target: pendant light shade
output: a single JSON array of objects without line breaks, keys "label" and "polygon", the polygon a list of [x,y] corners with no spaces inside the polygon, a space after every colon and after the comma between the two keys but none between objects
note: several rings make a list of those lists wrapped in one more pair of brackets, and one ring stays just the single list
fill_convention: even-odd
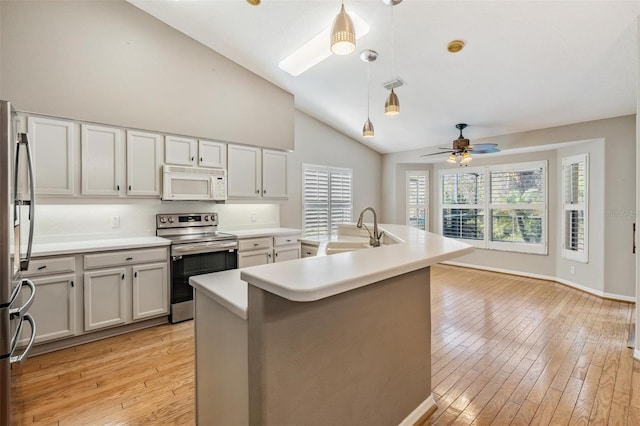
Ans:
[{"label": "pendant light shade", "polygon": [[390,93],[385,103],[385,114],[388,115],[398,115],[400,112],[399,101],[397,96],[392,88]]},{"label": "pendant light shade", "polygon": [[355,33],[355,27],[350,17],[346,12],[343,4],[342,3],[340,11],[334,20],[331,32],[331,51],[337,55],[346,55],[352,53],[355,49],[356,36]]},{"label": "pendant light shade", "polygon": [[374,127],[372,123],[368,117],[363,127],[363,137],[368,138],[370,138],[374,136]]},{"label": "pendant light shade", "polygon": [[456,155],[455,153],[451,153],[447,160],[448,163],[455,164],[456,162]]},{"label": "pendant light shade", "polygon": [[460,163],[463,164],[467,164],[472,161],[472,157],[469,152],[465,150],[462,155],[462,157]]}]

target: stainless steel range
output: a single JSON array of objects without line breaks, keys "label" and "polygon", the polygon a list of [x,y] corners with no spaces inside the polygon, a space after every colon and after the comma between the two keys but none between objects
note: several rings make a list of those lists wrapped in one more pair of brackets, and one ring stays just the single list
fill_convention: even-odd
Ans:
[{"label": "stainless steel range", "polygon": [[157,231],[155,235],[171,240],[171,275],[170,294],[171,305],[170,318],[171,324],[193,318],[193,290],[188,281],[190,276],[198,275],[237,268],[237,253],[238,243],[235,235],[218,232],[218,217],[216,213],[191,213],[189,214],[158,214],[156,218]]}]

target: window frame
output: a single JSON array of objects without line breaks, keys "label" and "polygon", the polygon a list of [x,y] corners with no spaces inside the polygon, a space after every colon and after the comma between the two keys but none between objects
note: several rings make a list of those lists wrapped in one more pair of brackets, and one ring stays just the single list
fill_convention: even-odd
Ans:
[{"label": "window frame", "polygon": [[[425,169],[410,169],[405,171],[405,224],[414,227],[410,222],[410,211],[412,207],[421,208],[424,210],[424,231],[429,231],[429,207],[430,181],[429,170]],[[425,187],[424,204],[421,206],[419,202],[414,205],[410,203],[410,178],[416,176],[425,176]],[[421,229],[419,226],[414,228]]]},{"label": "window frame", "polygon": [[[333,236],[339,223],[351,223],[353,220],[353,196],[354,188],[353,169],[349,168],[320,165],[302,163],[301,181],[302,191],[301,197],[302,207],[302,224],[303,234],[308,237],[315,237],[319,238]],[[305,178],[307,171],[327,172],[327,184],[326,188],[327,194],[327,198],[326,202],[307,202],[307,195],[305,182]],[[308,208],[315,205],[315,208],[326,206],[327,216],[327,234],[316,233],[312,234],[307,234],[307,224],[306,219]],[[348,174],[349,178],[349,202],[340,202],[332,201],[332,173]],[[341,222],[333,223],[332,216],[332,206],[343,209],[348,208],[349,212],[349,216],[345,221]]]},{"label": "window frame", "polygon": [[[547,160],[539,161],[525,162],[486,166],[468,167],[461,169],[448,168],[439,170],[439,220],[440,234],[444,235],[443,213],[445,209],[458,208],[477,209],[483,211],[484,217],[483,240],[455,238],[459,240],[482,249],[544,255],[548,254],[548,167]],[[543,193],[543,200],[540,205],[526,204],[492,203],[491,196],[491,172],[519,171],[542,168],[543,180],[542,187]],[[492,241],[492,213],[493,209],[501,209],[512,210],[516,209],[529,210],[540,210],[542,214],[541,235],[541,242],[537,244],[518,242]],[[444,191],[442,178],[446,175],[463,174],[474,173],[482,174],[484,187],[478,191],[484,191],[482,204],[452,204],[443,202]]]},{"label": "window frame", "polygon": [[[561,158],[561,203],[562,207],[561,212],[562,233],[561,236],[561,250],[563,258],[583,263],[588,263],[589,257],[589,239],[588,235],[589,223],[589,170],[589,153],[583,153]],[[584,161],[584,201],[581,203],[567,203],[567,183],[565,177],[565,168],[569,165],[581,162]],[[568,230],[566,220],[566,213],[569,211],[583,211],[583,231],[584,229],[583,244],[584,248],[582,251],[566,249],[567,234]]]}]

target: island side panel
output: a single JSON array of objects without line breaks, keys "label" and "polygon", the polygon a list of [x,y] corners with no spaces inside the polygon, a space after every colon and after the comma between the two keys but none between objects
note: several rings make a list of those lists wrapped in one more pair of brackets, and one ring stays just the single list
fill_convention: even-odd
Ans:
[{"label": "island side panel", "polygon": [[293,302],[249,285],[249,424],[272,425],[302,424],[309,425],[352,425],[356,424],[379,425],[398,424],[431,395],[431,336],[429,267],[418,270],[314,302]]},{"label": "island side panel", "polygon": [[194,294],[195,302],[195,320],[196,364],[195,378],[196,392],[196,425],[248,425],[248,383],[247,322],[212,299],[196,290]]}]

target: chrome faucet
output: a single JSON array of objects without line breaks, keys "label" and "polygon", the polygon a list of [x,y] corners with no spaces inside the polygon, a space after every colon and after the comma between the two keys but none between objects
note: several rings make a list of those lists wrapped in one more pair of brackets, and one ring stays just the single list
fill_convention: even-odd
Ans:
[{"label": "chrome faucet", "polygon": [[[380,240],[384,232],[378,232],[377,216],[375,210],[371,207],[365,207],[360,214],[357,222],[356,227],[361,229],[363,226],[367,231],[369,235],[369,244],[373,247],[379,247],[381,243],[380,244]],[[367,226],[363,222],[363,215],[368,209],[373,213],[374,224],[373,235]]]}]

